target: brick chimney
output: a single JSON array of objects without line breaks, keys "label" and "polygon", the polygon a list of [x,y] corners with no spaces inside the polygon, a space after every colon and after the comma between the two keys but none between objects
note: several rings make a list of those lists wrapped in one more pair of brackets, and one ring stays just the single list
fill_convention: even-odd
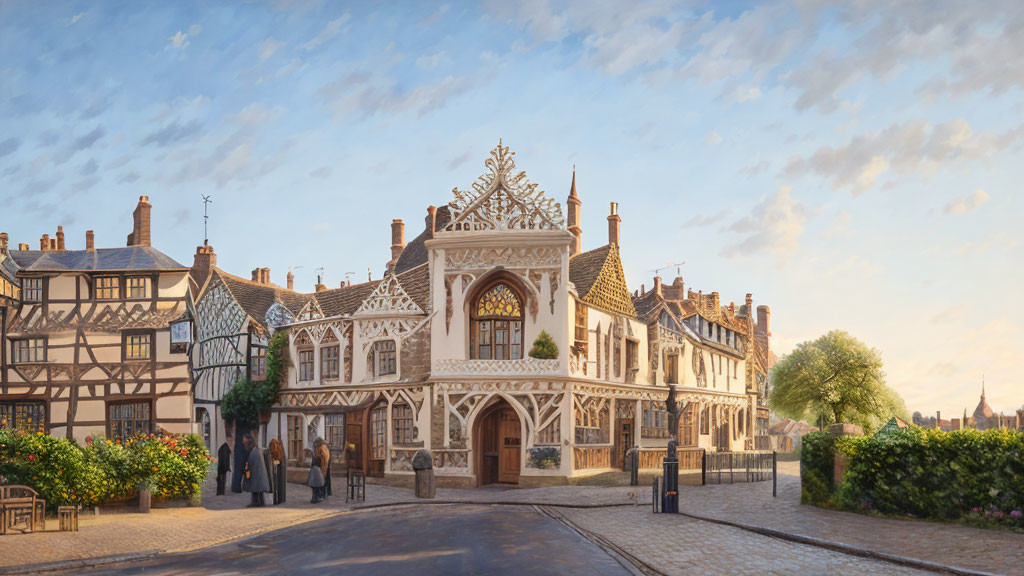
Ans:
[{"label": "brick chimney", "polygon": [[151,231],[150,216],[152,207],[148,200],[148,196],[140,196],[139,202],[133,214],[133,232],[128,235],[127,246],[151,246]]},{"label": "brick chimney", "polygon": [[405,229],[404,222],[400,219],[393,219],[391,226],[391,236],[392,240],[391,247],[391,259],[387,264],[388,270],[393,270],[404,249],[405,245],[404,235]]},{"label": "brick chimney", "polygon": [[25,243],[19,243],[19,248],[18,246],[19,251],[28,251],[29,249],[29,244]]},{"label": "brick chimney", "polygon": [[659,276],[654,276],[654,286],[653,290],[658,296],[662,296],[662,278]]},{"label": "brick chimney", "polygon": [[752,293],[747,293],[745,297],[745,303],[747,316],[752,318],[754,313],[753,308]]},{"label": "brick chimney", "polygon": [[289,270],[286,277],[286,286],[288,290],[294,290],[294,275],[291,270]]},{"label": "brick chimney", "polygon": [[427,233],[427,238],[433,238],[436,224],[436,210],[437,210],[435,206],[428,206],[427,210],[428,214],[425,220],[425,225]]},{"label": "brick chimney", "polygon": [[576,184],[575,165],[573,171],[571,187],[569,196],[567,200],[568,220],[567,219],[568,231],[574,236],[570,248],[570,256],[578,254],[582,251],[581,205],[582,203],[577,194]]},{"label": "brick chimney", "polygon": [[757,306],[757,321],[756,332],[769,336],[771,335],[770,326],[770,311],[769,307],[765,305]]},{"label": "brick chimney", "polygon": [[86,230],[86,250],[92,252],[90,251],[95,251],[94,236],[94,230]]},{"label": "brick chimney", "polygon": [[0,253],[7,253],[8,249],[8,242],[9,238],[8,233],[4,232],[0,234]]},{"label": "brick chimney", "polygon": [[716,290],[710,294],[710,307],[714,310],[718,310],[720,306],[720,299],[719,294]]},{"label": "brick chimney", "polygon": [[260,283],[266,285],[271,285],[270,276],[270,268],[261,268]]},{"label": "brick chimney", "polygon": [[610,202],[610,213],[608,217],[608,243],[617,246],[620,244],[620,227],[621,219],[618,214],[618,202]]},{"label": "brick chimney", "polygon": [[45,251],[49,251],[50,247],[50,240],[48,234],[42,234],[40,241],[40,250]]},{"label": "brick chimney", "polygon": [[65,235],[63,231],[63,227],[60,225],[58,225],[56,233],[56,246],[57,250],[61,251],[65,251]]},{"label": "brick chimney", "polygon": [[208,244],[208,242],[204,242],[204,245],[198,246],[195,254],[191,273],[201,288],[217,263],[217,258],[213,247]]}]

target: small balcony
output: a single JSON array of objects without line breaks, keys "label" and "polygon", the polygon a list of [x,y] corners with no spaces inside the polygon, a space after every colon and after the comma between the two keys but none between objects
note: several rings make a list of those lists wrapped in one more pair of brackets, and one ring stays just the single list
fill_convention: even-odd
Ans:
[{"label": "small balcony", "polygon": [[509,360],[447,359],[436,359],[432,361],[431,376],[435,378],[442,377],[472,377],[483,376],[487,377],[544,376],[559,376],[559,360],[546,360],[527,357],[522,359]]}]

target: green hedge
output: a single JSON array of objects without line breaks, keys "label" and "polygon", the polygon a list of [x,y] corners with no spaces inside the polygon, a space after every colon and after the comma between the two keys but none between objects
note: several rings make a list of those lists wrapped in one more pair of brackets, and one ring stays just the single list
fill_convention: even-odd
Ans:
[{"label": "green hedge", "polygon": [[102,438],[88,439],[84,447],[69,439],[5,428],[0,430],[0,475],[7,484],[27,485],[38,491],[49,507],[78,504],[91,506],[134,496],[139,484],[146,483],[157,501],[198,496],[211,461],[201,438],[195,435],[173,436],[140,435],[123,443],[110,441]]},{"label": "green hedge", "polygon": [[[831,438],[823,433],[805,435],[801,457],[802,496],[804,502],[818,505],[916,517],[1024,527],[1024,433],[1010,430],[965,430],[948,432],[911,427],[892,431],[888,436]],[[831,458],[837,450],[846,458],[847,466],[839,489],[833,487]]]}]

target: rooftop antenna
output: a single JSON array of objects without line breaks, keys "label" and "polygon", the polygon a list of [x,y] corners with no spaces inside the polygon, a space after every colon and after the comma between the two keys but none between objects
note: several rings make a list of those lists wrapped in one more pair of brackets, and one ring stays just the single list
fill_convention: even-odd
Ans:
[{"label": "rooftop antenna", "polygon": [[663,267],[652,270],[650,271],[657,275],[662,271],[675,267],[677,271],[677,276],[681,276],[681,266],[685,264],[685,261],[681,261],[676,263],[670,263]]},{"label": "rooftop antenna", "polygon": [[346,283],[347,285],[351,285],[351,277],[353,277],[355,273],[356,272],[348,271],[350,272],[345,272],[344,275],[346,279]]},{"label": "rooftop antenna", "polygon": [[318,285],[322,284],[322,277],[325,270],[325,268],[321,266],[315,269],[317,273],[317,283]]},{"label": "rooftop antenna", "polygon": [[204,207],[204,245],[208,244],[208,206],[212,201],[210,195],[202,195]]}]

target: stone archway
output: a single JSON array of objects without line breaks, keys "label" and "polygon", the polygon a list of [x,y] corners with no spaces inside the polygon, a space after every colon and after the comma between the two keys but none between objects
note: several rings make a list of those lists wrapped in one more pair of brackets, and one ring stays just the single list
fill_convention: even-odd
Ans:
[{"label": "stone archway", "polygon": [[519,415],[507,400],[499,397],[496,402],[485,408],[476,418],[473,429],[475,464],[478,485],[497,483],[518,485],[522,462],[522,449],[523,427]]}]

